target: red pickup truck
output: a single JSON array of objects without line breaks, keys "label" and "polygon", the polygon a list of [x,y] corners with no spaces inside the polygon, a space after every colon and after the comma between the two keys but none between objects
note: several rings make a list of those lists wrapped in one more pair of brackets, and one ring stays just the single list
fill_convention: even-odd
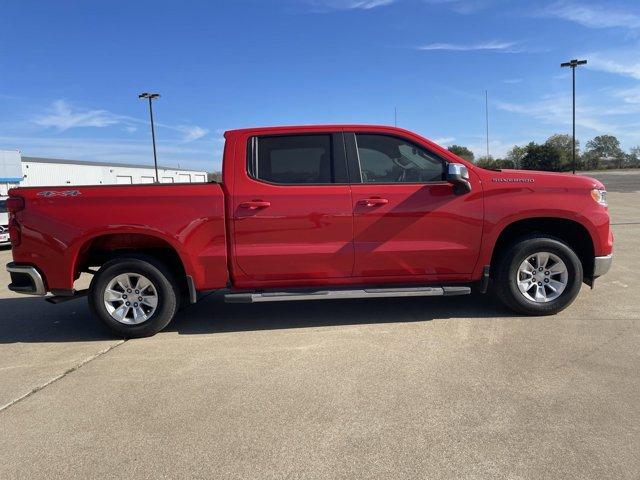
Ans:
[{"label": "red pickup truck", "polygon": [[[613,243],[604,187],[599,181],[583,176],[514,170],[486,170],[466,161],[425,138],[405,130],[382,126],[333,125],[240,129],[226,132],[222,183],[110,186],[38,187],[13,189],[7,202],[14,261],[8,265],[12,291],[45,296],[54,303],[87,294],[93,314],[121,336],[138,337],[151,335],[166,327],[182,304],[196,301],[203,291],[215,291],[231,302],[254,302],[387,297],[464,295],[474,287],[484,293],[490,287],[506,305],[520,314],[551,315],[567,307],[576,297],[583,282],[590,285],[611,267]],[[77,291],[73,285],[83,271],[94,275],[88,291]]]}]

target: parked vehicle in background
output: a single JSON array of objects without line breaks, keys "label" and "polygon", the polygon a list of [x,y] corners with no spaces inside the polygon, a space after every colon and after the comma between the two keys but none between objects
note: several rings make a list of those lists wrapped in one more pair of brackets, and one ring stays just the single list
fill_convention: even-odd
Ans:
[{"label": "parked vehicle in background", "polygon": [[6,201],[8,197],[0,197],[0,246],[10,245],[9,233],[8,228],[8,214],[7,210]]},{"label": "parked vehicle in background", "polygon": [[[55,303],[87,293],[93,313],[120,336],[143,337],[165,328],[181,305],[196,301],[201,292],[214,290],[230,302],[252,302],[418,296],[446,296],[470,294],[472,286],[485,293],[491,284],[498,297],[515,312],[531,315],[551,315],[565,308],[576,298],[583,282],[591,285],[611,267],[613,243],[604,187],[599,181],[587,177],[527,171],[486,170],[407,130],[381,126],[338,125],[242,129],[226,132],[222,182],[178,185],[133,185],[18,188],[11,190],[8,202],[14,262],[8,264],[12,291],[38,295],[54,294],[48,299]],[[95,274],[88,292],[76,292],[73,284],[82,271]]]}]

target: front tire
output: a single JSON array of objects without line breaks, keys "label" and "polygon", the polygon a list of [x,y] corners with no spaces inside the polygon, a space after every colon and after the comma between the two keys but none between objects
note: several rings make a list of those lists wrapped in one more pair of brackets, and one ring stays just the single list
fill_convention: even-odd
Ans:
[{"label": "front tire", "polygon": [[91,310],[111,331],[124,338],[138,338],[151,336],[165,328],[173,318],[178,308],[179,289],[170,271],[161,263],[152,258],[131,256],[118,258],[105,263],[96,274],[91,283],[88,299]]},{"label": "front tire", "polygon": [[521,238],[510,245],[505,253],[498,262],[494,285],[497,296],[508,307],[518,313],[529,315],[553,315],[568,307],[575,299],[580,290],[583,277],[583,268],[578,256],[567,244],[556,238],[544,235],[533,235]]}]

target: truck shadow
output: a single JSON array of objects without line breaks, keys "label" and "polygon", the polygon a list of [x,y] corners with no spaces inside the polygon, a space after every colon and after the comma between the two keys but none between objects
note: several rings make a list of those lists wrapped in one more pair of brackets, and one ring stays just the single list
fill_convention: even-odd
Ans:
[{"label": "truck shadow", "polygon": [[[423,322],[439,319],[506,317],[513,315],[491,296],[478,294],[464,297],[344,300],[264,303],[260,304],[226,304],[219,298],[211,296],[182,310],[165,331],[187,335],[210,334],[247,331],[339,326],[350,325],[413,322]],[[56,305],[52,305],[39,298],[0,298],[0,344],[12,343],[71,342],[108,340],[116,338],[91,316],[85,298]]]},{"label": "truck shadow", "polygon": [[487,295],[475,294],[461,297],[435,298],[416,297],[289,302],[281,302],[250,304],[227,304],[219,298],[207,298],[181,312],[167,329],[182,334],[199,334],[281,329],[342,326],[347,325],[418,322],[423,322],[440,319],[505,317],[514,315],[492,297]]}]

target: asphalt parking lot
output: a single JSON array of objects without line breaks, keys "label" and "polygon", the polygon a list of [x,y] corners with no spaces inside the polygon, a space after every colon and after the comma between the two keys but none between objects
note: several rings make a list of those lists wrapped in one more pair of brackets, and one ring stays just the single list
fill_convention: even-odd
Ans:
[{"label": "asphalt parking lot", "polygon": [[[53,306],[40,299],[15,295],[7,291],[8,275],[0,275],[0,478],[310,478],[375,478],[635,479],[640,478],[640,295],[632,289],[640,283],[640,171],[596,174],[607,184],[616,240],[614,266],[592,292],[584,285],[577,302],[556,317],[530,318],[514,316],[489,296],[360,300],[253,305],[225,304],[211,297],[185,310],[167,330],[150,339],[124,341],[111,338],[91,317],[84,299]],[[0,264],[10,261],[10,251],[0,251]]]}]

